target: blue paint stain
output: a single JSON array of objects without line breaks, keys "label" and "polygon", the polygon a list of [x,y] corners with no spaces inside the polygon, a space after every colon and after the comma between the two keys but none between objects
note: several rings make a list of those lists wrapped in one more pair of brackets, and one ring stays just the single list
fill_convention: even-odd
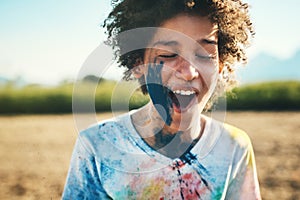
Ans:
[{"label": "blue paint stain", "polygon": [[156,109],[162,118],[169,127],[172,122],[172,120],[171,116],[173,112],[172,100],[170,97],[170,93],[172,93],[173,92],[166,87],[165,87],[162,82],[161,71],[163,67],[163,61],[160,62],[160,64],[156,64],[156,58],[154,61],[154,66],[149,65],[148,70],[148,74],[146,78],[146,86],[151,99]]}]

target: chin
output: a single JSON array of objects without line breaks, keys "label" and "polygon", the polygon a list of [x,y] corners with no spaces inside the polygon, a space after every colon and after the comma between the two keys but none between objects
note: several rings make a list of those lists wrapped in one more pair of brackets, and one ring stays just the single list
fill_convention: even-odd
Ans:
[{"label": "chin", "polygon": [[198,110],[198,106],[194,106],[194,107],[184,112],[174,112],[172,116],[172,122],[169,127],[172,130],[177,132],[180,131],[185,131],[190,129],[194,126],[195,126],[199,125],[201,116],[201,112]]}]

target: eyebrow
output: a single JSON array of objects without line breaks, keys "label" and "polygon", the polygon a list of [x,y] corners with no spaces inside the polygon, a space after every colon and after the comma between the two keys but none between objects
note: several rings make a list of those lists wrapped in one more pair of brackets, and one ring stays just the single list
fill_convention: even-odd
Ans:
[{"label": "eyebrow", "polygon": [[153,48],[154,47],[158,45],[171,46],[178,46],[179,44],[177,41],[173,40],[167,41],[161,40],[156,42],[153,44]]}]

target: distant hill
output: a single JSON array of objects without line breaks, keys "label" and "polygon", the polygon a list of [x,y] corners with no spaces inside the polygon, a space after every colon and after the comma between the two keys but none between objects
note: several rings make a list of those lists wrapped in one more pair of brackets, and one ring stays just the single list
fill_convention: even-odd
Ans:
[{"label": "distant hill", "polygon": [[246,67],[241,69],[237,73],[239,79],[242,84],[245,83],[266,82],[267,81],[290,80],[296,80],[300,81],[300,50],[295,54],[291,58],[282,60],[272,56],[265,53],[260,54],[253,59],[250,60]]}]

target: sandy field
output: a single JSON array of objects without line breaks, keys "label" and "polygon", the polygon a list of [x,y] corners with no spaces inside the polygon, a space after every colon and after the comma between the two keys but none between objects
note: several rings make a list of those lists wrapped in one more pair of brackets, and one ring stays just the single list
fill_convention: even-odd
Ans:
[{"label": "sandy field", "polygon": [[[77,131],[72,115],[19,115],[17,116],[0,116],[0,199],[12,199],[16,200],[39,199],[60,199],[62,193],[70,159],[74,143],[77,136]],[[252,140],[256,157],[257,166],[263,199],[295,200],[300,199],[300,112],[229,112],[226,117],[226,121],[243,129],[248,133]],[[98,120],[110,117],[110,114],[99,114]]]}]

